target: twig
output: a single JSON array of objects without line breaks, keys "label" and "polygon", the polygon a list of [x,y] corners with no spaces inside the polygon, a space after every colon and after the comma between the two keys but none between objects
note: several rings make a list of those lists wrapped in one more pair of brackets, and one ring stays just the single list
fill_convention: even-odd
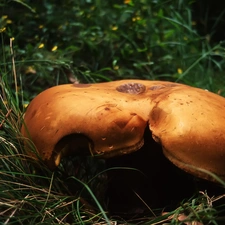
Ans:
[{"label": "twig", "polygon": [[12,110],[13,109],[9,109],[6,115],[5,116],[5,117],[2,121],[0,125],[0,129],[2,129],[3,124],[4,124],[6,119],[7,119],[10,114]]},{"label": "twig", "polygon": [[18,92],[17,77],[16,73],[14,56],[13,47],[13,43],[12,45],[14,38],[10,38],[10,48],[12,59],[12,65],[14,78],[15,86],[16,95]]}]

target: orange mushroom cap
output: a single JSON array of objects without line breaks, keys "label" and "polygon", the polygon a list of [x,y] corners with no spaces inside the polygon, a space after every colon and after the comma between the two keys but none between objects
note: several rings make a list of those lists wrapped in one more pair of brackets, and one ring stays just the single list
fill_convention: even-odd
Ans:
[{"label": "orange mushroom cap", "polygon": [[[207,170],[225,180],[225,98],[204,90],[180,84],[169,82],[137,80],[123,80],[96,84],[69,84],[53,87],[39,94],[29,105],[24,117],[24,122],[21,131],[24,136],[30,138],[40,156],[52,170],[60,163],[61,157],[70,154],[75,154],[81,148],[89,149],[91,154],[106,157],[111,157],[132,152],[141,148],[144,143],[143,138],[146,126],[151,130],[153,139],[161,144],[166,157],[177,166],[193,175],[212,180],[210,176],[196,168]],[[31,151],[30,144],[25,140],[25,146],[27,153]]]}]

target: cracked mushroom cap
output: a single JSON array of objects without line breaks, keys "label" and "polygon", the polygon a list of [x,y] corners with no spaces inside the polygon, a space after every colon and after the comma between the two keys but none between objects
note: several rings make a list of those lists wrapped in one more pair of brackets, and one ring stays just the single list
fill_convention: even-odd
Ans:
[{"label": "cracked mushroom cap", "polygon": [[[125,154],[139,149],[143,144],[143,137],[144,131],[148,124],[148,118],[150,107],[148,104],[147,90],[144,81],[136,82],[129,81],[129,82],[117,81],[119,82],[112,82],[96,84],[70,84],[57,86],[49,89],[39,94],[29,105],[24,118],[25,123],[22,127],[22,134],[32,140],[40,156],[47,164],[52,169],[59,164],[61,156],[74,153],[75,154],[80,148],[89,149],[92,155],[104,155],[107,157],[111,157],[115,155]],[[25,148],[29,150],[29,143],[25,143]],[[146,107],[141,109],[144,104]]]},{"label": "cracked mushroom cap", "polygon": [[[24,123],[21,130],[23,136],[31,139],[38,153],[48,166],[53,169],[59,165],[61,157],[74,154],[81,154],[79,150],[88,149],[94,155],[99,155],[103,157],[111,157],[129,153],[140,149],[144,143],[143,136],[147,126],[151,130],[153,139],[162,145],[165,156],[178,167],[196,176],[206,179],[213,180],[207,173],[202,172],[198,168],[213,172],[225,181],[225,98],[204,90],[170,82],[135,80],[122,80],[96,84],[69,84],[56,86],[41,93],[30,103],[24,117]],[[25,146],[27,153],[31,152],[31,144],[25,140]]]}]

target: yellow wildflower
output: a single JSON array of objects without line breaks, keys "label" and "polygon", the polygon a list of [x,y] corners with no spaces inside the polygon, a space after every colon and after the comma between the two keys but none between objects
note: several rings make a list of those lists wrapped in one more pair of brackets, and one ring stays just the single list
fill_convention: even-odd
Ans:
[{"label": "yellow wildflower", "polygon": [[42,43],[37,47],[39,48],[43,48],[44,46],[44,44]]},{"label": "yellow wildflower", "polygon": [[59,46],[55,46],[50,50],[52,51],[56,51],[58,47]]},{"label": "yellow wildflower", "polygon": [[112,28],[111,29],[115,31],[119,29],[118,28],[117,26],[112,26]]},{"label": "yellow wildflower", "polygon": [[4,32],[6,29],[6,27],[2,27],[4,28],[0,28],[0,33]]},{"label": "yellow wildflower", "polygon": [[181,68],[178,68],[177,70],[178,74],[182,74],[183,72]]}]

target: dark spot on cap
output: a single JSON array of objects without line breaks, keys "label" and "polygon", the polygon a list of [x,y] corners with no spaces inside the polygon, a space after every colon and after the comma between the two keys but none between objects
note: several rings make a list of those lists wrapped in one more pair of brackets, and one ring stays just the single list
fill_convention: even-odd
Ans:
[{"label": "dark spot on cap", "polygon": [[79,88],[83,88],[90,87],[92,85],[90,84],[73,84],[73,86]]},{"label": "dark spot on cap", "polygon": [[140,94],[144,92],[145,92],[146,88],[143,84],[137,83],[126,83],[128,84],[124,84],[117,87],[116,90],[123,93],[134,94]]}]

